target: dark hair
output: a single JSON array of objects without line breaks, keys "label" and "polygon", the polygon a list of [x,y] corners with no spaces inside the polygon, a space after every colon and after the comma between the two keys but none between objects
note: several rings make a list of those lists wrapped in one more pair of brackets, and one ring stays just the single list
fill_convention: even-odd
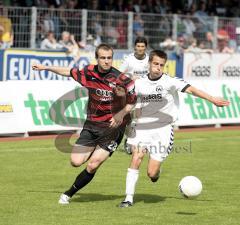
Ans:
[{"label": "dark hair", "polygon": [[135,43],[135,47],[137,43],[144,43],[147,48],[148,43],[146,38],[144,37],[137,37],[135,40],[134,45]]},{"label": "dark hair", "polygon": [[167,61],[167,55],[164,51],[160,50],[152,50],[149,55],[149,62],[151,62],[152,61],[154,56],[157,56],[166,60],[164,61]]},{"label": "dark hair", "polygon": [[107,50],[105,51],[111,50],[112,52],[112,56],[113,54],[113,49],[110,45],[102,43],[103,44],[101,44],[96,47],[95,54],[95,58],[98,59],[98,52],[100,49]]}]

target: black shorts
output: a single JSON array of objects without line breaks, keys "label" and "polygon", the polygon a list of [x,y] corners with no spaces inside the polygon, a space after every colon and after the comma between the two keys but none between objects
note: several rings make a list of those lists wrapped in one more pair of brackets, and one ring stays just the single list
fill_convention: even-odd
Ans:
[{"label": "black shorts", "polygon": [[80,134],[80,136],[76,142],[77,145],[89,146],[90,147],[95,147],[98,145],[103,149],[110,152],[111,155],[117,148],[121,142],[123,138],[125,130],[125,126],[121,126],[117,128],[101,127],[99,127],[95,125],[91,125],[87,124],[89,125],[83,127],[83,129]]}]

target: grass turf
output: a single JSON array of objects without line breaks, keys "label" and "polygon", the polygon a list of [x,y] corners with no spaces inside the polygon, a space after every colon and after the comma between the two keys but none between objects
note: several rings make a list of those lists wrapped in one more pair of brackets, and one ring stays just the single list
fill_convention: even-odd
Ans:
[{"label": "grass turf", "polygon": [[[69,164],[69,154],[59,152],[54,146],[54,140],[43,140],[8,142],[0,142],[0,184],[0,224],[8,225],[56,225],[71,224],[94,225],[98,224],[105,225],[125,224],[144,225],[162,224],[167,225],[200,225],[204,224],[213,225],[239,225],[240,194],[239,189],[240,166],[239,162],[240,154],[240,131],[214,131],[210,132],[176,133],[174,150],[164,164],[160,180],[156,183],[151,183],[146,174],[147,157],[144,161],[137,186],[134,207],[122,209],[116,207],[124,197],[126,172],[130,160],[130,156],[120,151],[116,152],[99,170],[93,181],[86,187],[76,194],[69,205],[62,206],[57,203],[60,194],[70,186],[79,172],[83,168],[71,168]],[[187,175],[194,175],[200,178],[203,184],[203,192],[197,199],[193,200],[184,199],[178,192],[178,184],[181,178]]]}]

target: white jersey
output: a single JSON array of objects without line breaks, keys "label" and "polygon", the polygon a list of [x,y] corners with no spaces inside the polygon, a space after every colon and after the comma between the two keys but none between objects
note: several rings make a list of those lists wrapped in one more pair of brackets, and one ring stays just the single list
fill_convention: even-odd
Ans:
[{"label": "white jersey", "polygon": [[145,77],[148,73],[148,63],[149,57],[147,53],[145,57],[145,58],[140,60],[135,57],[134,53],[130,53],[126,58],[124,58],[123,62],[120,67],[120,71],[121,71],[125,73],[129,73],[132,75],[141,77]]},{"label": "white jersey", "polygon": [[167,74],[163,74],[159,79],[155,80],[150,80],[148,76],[143,78],[135,80],[135,88],[138,99],[136,106],[136,108],[141,108],[141,117],[137,121],[138,124],[145,124],[146,129],[153,129],[165,126],[172,123],[176,121],[178,112],[179,100],[178,91],[185,91],[186,88],[191,86],[181,79],[171,77]]}]

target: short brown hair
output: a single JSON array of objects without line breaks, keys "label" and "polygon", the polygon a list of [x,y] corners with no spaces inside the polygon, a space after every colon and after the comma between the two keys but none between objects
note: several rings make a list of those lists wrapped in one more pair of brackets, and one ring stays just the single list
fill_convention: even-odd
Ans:
[{"label": "short brown hair", "polygon": [[95,58],[98,59],[98,53],[100,49],[107,50],[105,51],[111,50],[112,52],[112,56],[113,54],[113,49],[110,45],[102,43],[103,44],[101,44],[96,47],[95,54]]},{"label": "short brown hair", "polygon": [[135,44],[135,46],[139,43],[144,43],[147,48],[148,43],[146,38],[144,37],[137,37],[134,44]]},{"label": "short brown hair", "polygon": [[149,62],[151,62],[152,61],[154,56],[157,56],[166,60],[164,61],[167,61],[167,55],[164,51],[160,50],[154,50],[150,52],[149,57]]}]

